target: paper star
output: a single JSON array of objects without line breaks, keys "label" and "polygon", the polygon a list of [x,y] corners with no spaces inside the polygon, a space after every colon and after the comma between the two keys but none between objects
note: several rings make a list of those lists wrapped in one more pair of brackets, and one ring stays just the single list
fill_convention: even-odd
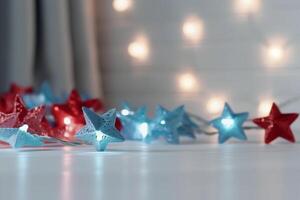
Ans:
[{"label": "paper star", "polygon": [[76,139],[77,138],[88,144],[93,144],[96,146],[96,150],[99,151],[104,151],[109,143],[114,142],[120,142],[125,141],[123,137],[120,133],[115,127],[116,114],[116,110],[114,109],[111,110],[107,112],[102,115],[97,115],[96,113],[89,109],[84,107],[83,109],[84,117],[86,124],[76,135]]},{"label": "paper star", "polygon": [[12,84],[11,85],[9,91],[0,95],[0,112],[6,113],[10,113],[12,112],[14,107],[14,103],[16,95],[21,95],[26,94],[34,92],[33,91],[32,87],[22,87],[14,83]]},{"label": "paper star", "polygon": [[7,114],[3,113],[0,113],[0,128],[10,128],[15,126],[18,116],[18,114],[16,113]]},{"label": "paper star", "polygon": [[65,137],[70,137],[71,139],[74,135],[85,123],[82,110],[82,107],[86,107],[91,108],[95,111],[100,111],[104,108],[100,100],[96,99],[91,99],[83,101],[80,96],[78,92],[75,90],[73,90],[70,95],[66,103],[64,104],[55,104],[53,105],[51,110],[53,115],[54,116],[57,127],[65,130]]},{"label": "paper star", "polygon": [[0,128],[0,141],[10,144],[11,147],[16,148],[26,147],[33,146],[41,146],[44,144],[39,136],[36,136],[28,132],[27,133],[28,127],[29,126],[25,124],[19,128]]},{"label": "paper star", "polygon": [[273,103],[269,116],[260,118],[253,119],[253,122],[262,128],[265,129],[265,143],[268,144],[272,142],[274,140],[279,137],[283,138],[291,142],[295,142],[295,139],[292,131],[290,127],[291,124],[297,119],[298,115],[297,113],[290,113],[282,114],[279,109],[277,105]]},{"label": "paper star", "polygon": [[146,141],[148,142],[161,136],[164,137],[167,142],[173,144],[179,144],[179,134],[178,129],[182,124],[182,120],[184,113],[184,108],[185,107],[181,106],[172,111],[170,111],[166,109],[161,106],[158,106],[156,112],[155,118],[153,119],[151,127],[151,132],[152,133],[147,136]]},{"label": "paper star", "polygon": [[131,111],[130,110],[131,114],[125,115],[119,115],[123,126],[123,128],[121,132],[123,136],[127,139],[134,140],[142,140],[149,134],[150,130],[150,129],[149,125],[150,121],[147,115],[147,108],[144,106],[140,108],[135,112]]},{"label": "paper star", "polygon": [[27,107],[31,108],[43,105],[52,105],[52,104],[57,102],[58,100],[58,98],[54,96],[53,92],[48,82],[44,82],[41,86],[37,92],[30,94],[26,94],[22,96],[25,103]]},{"label": "paper star", "polygon": [[48,122],[45,117],[46,109],[44,106],[37,107],[32,109],[27,109],[24,104],[24,103],[19,95],[15,96],[13,112],[8,114],[0,113],[0,127],[5,128],[17,128],[25,124],[29,125],[29,132],[40,135],[56,137],[58,133],[62,133],[58,129],[52,128]]},{"label": "paper star", "polygon": [[219,132],[219,143],[223,143],[227,141],[229,138],[233,137],[242,140],[247,140],[247,138],[245,134],[243,129],[242,124],[247,120],[249,113],[245,112],[241,113],[234,113],[231,109],[230,107],[226,102],[224,108],[222,115],[218,118],[215,119],[210,122]]}]

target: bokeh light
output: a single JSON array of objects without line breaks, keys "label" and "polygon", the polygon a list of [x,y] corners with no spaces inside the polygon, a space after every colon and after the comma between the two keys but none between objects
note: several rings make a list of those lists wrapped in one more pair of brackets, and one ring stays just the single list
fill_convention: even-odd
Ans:
[{"label": "bokeh light", "polygon": [[220,113],[223,109],[225,103],[225,99],[222,97],[213,97],[209,99],[206,106],[208,113],[212,114],[216,114]]},{"label": "bokeh light", "polygon": [[283,38],[272,38],[263,46],[262,47],[262,52],[263,62],[265,66],[270,67],[277,67],[286,65],[290,58],[291,54],[291,48],[287,46],[287,43],[285,39]]},{"label": "bokeh light", "polygon": [[182,27],[182,31],[185,39],[189,42],[194,43],[198,43],[203,39],[204,31],[204,26],[202,20],[196,17],[188,17],[184,22]]},{"label": "bokeh light", "polygon": [[271,99],[263,99],[265,100],[261,100],[258,106],[258,114],[261,116],[267,116],[269,113],[272,105],[274,101]]},{"label": "bokeh light", "polygon": [[141,38],[138,38],[129,44],[128,48],[128,52],[130,56],[138,60],[140,60],[142,61],[147,59],[149,55],[149,46],[147,40],[145,38],[139,37]]},{"label": "bokeh light", "polygon": [[234,7],[235,5],[235,10],[238,14],[243,15],[253,14],[257,13],[260,9],[261,5],[261,0],[235,0]]},{"label": "bokeh light", "polygon": [[187,72],[180,74],[178,77],[178,86],[180,90],[180,91],[185,92],[195,92],[198,88],[199,90],[199,84],[197,79],[193,73],[189,72]]},{"label": "bokeh light", "polygon": [[132,4],[132,0],[114,0],[113,3],[113,7],[116,11],[121,12],[127,11],[127,10],[131,8]]}]

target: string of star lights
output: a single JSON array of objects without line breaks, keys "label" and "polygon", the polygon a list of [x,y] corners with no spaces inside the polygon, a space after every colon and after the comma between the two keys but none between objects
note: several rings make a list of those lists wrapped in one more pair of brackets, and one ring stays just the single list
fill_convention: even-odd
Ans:
[{"label": "string of star lights", "polygon": [[[247,140],[246,130],[265,129],[265,143],[268,144],[279,137],[292,142],[296,141],[290,126],[298,117],[298,113],[281,113],[279,106],[273,103],[268,116],[249,119],[249,112],[235,113],[231,108],[228,103],[225,103],[221,116],[212,120],[205,119],[200,116],[187,112],[184,106],[180,106],[172,110],[169,110],[161,106],[157,106],[154,117],[149,117],[147,107],[143,106],[136,109],[131,108],[128,103],[123,103],[119,111],[112,109],[104,113],[102,103],[99,99],[82,98],[80,94],[75,90],[71,91],[69,97],[54,97],[51,87],[45,82],[40,89],[35,90],[31,87],[21,87],[12,83],[10,90],[0,95],[0,141],[9,145],[13,148],[33,147],[48,146],[53,144],[60,145],[94,145],[97,151],[104,151],[109,143],[116,142],[122,142],[125,140],[137,140],[148,144],[154,141],[163,139],[166,143],[175,144],[180,144],[180,137],[188,137],[192,139],[196,139],[198,134],[203,134],[208,136],[218,134],[219,143],[223,143],[232,138],[240,140]],[[299,100],[299,96],[284,102],[280,105],[285,106]],[[250,126],[244,126],[244,122],[251,122],[256,125]],[[216,131],[208,131],[210,127],[214,127]]]},{"label": "string of star lights", "polygon": [[[218,143],[224,143],[233,138],[243,141],[247,141],[247,132],[251,130],[265,130],[264,143],[269,144],[279,137],[291,142],[295,142],[295,138],[290,126],[298,117],[298,113],[281,113],[280,108],[299,100],[299,96],[277,105],[272,97],[264,97],[258,106],[259,115],[265,116],[249,119],[249,112],[235,113],[226,101],[226,94],[216,94],[208,99],[206,107],[210,115],[221,113],[220,117],[210,120],[186,111],[183,105],[170,110],[159,105],[156,109],[154,116],[149,116],[147,107],[132,108],[128,103],[123,103],[118,110],[114,109],[104,112],[104,106],[100,99],[93,98],[76,90],[56,96],[47,81],[38,88],[22,87],[13,83],[7,92],[0,94],[0,142],[13,148],[39,147],[43,146],[50,147],[54,145],[94,145],[97,151],[105,151],[108,145],[113,142],[122,142],[126,140],[134,140],[149,144],[159,140],[171,144],[180,144],[182,136],[196,140],[198,135],[204,135],[209,136],[218,135]],[[262,37],[261,51],[262,61],[265,66],[270,68],[283,66],[289,61],[292,54],[292,49],[287,39],[282,36]],[[209,32],[205,29],[209,26],[201,16],[192,13],[182,19],[178,27],[186,48],[199,46]],[[156,46],[151,44],[151,39],[146,31],[142,30],[127,42],[126,51],[133,61],[140,64],[147,63],[153,55],[152,48]],[[181,93],[197,93],[201,88],[202,84],[193,71],[186,68],[176,76],[176,84]],[[240,19],[249,19],[261,10],[261,0],[234,0],[234,11]],[[138,7],[134,0],[112,0],[112,9],[120,15],[124,15]]]}]

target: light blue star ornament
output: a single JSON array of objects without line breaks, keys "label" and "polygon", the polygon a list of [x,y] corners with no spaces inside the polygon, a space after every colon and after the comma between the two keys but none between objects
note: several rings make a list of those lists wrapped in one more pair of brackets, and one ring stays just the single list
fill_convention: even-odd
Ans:
[{"label": "light blue star ornament", "polygon": [[179,135],[178,128],[182,125],[182,121],[184,113],[184,108],[185,107],[181,106],[172,111],[170,111],[166,109],[161,106],[157,106],[156,113],[155,117],[151,123],[151,127],[152,127],[151,133],[147,138],[146,142],[150,142],[155,139],[161,137],[165,138],[166,142],[173,144],[179,144]]},{"label": "light blue star ornament", "polygon": [[231,110],[230,106],[226,103],[225,104],[222,115],[219,117],[215,119],[210,122],[217,130],[218,128],[219,136],[219,143],[223,143],[227,141],[229,138],[233,137],[242,140],[247,140],[244,130],[242,126],[244,122],[248,119],[249,113],[247,112],[239,113],[235,113]]},{"label": "light blue star ornament", "polygon": [[26,94],[22,97],[27,107],[32,108],[42,105],[52,105],[52,104],[57,102],[57,97],[54,96],[52,89],[49,84],[48,82],[43,82],[41,86],[36,93],[30,94]]},{"label": "light blue star ornament", "polygon": [[86,125],[81,129],[79,131],[76,135],[76,138],[88,144],[92,144],[96,146],[96,150],[99,151],[104,151],[109,143],[114,142],[120,142],[124,141],[124,138],[120,133],[115,127],[116,114],[116,110],[114,109],[110,110],[102,115],[98,115],[98,114],[89,109],[84,107],[83,110]]},{"label": "light blue star ornament", "polygon": [[149,123],[150,121],[147,114],[147,108],[145,106],[138,108],[138,110],[134,112],[130,110],[131,114],[126,115],[120,114],[119,117],[122,123],[123,127],[121,131],[122,135],[127,139],[134,140],[143,140],[146,138],[150,131],[150,125]]},{"label": "light blue star ornament", "polygon": [[42,137],[37,136],[28,132],[27,133],[28,127],[29,126],[25,124],[19,128],[0,128],[0,141],[2,141],[8,143],[13,148],[18,148],[27,147],[40,146],[44,145]]},{"label": "light blue star ornament", "polygon": [[121,108],[118,116],[120,117],[125,116],[125,117],[131,115],[135,114],[134,113],[133,109],[131,108],[128,102],[124,102],[121,104]]}]

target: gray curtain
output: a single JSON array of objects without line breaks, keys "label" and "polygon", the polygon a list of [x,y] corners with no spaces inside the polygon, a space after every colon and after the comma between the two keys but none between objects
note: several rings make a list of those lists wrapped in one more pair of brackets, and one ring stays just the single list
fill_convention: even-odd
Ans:
[{"label": "gray curtain", "polygon": [[97,97],[102,97],[101,83],[99,69],[96,36],[95,4],[94,0],[0,0],[0,62],[1,66],[0,79],[0,88],[3,92],[12,81],[22,85],[38,85],[45,80],[49,81],[56,93],[61,93],[76,88]]}]

